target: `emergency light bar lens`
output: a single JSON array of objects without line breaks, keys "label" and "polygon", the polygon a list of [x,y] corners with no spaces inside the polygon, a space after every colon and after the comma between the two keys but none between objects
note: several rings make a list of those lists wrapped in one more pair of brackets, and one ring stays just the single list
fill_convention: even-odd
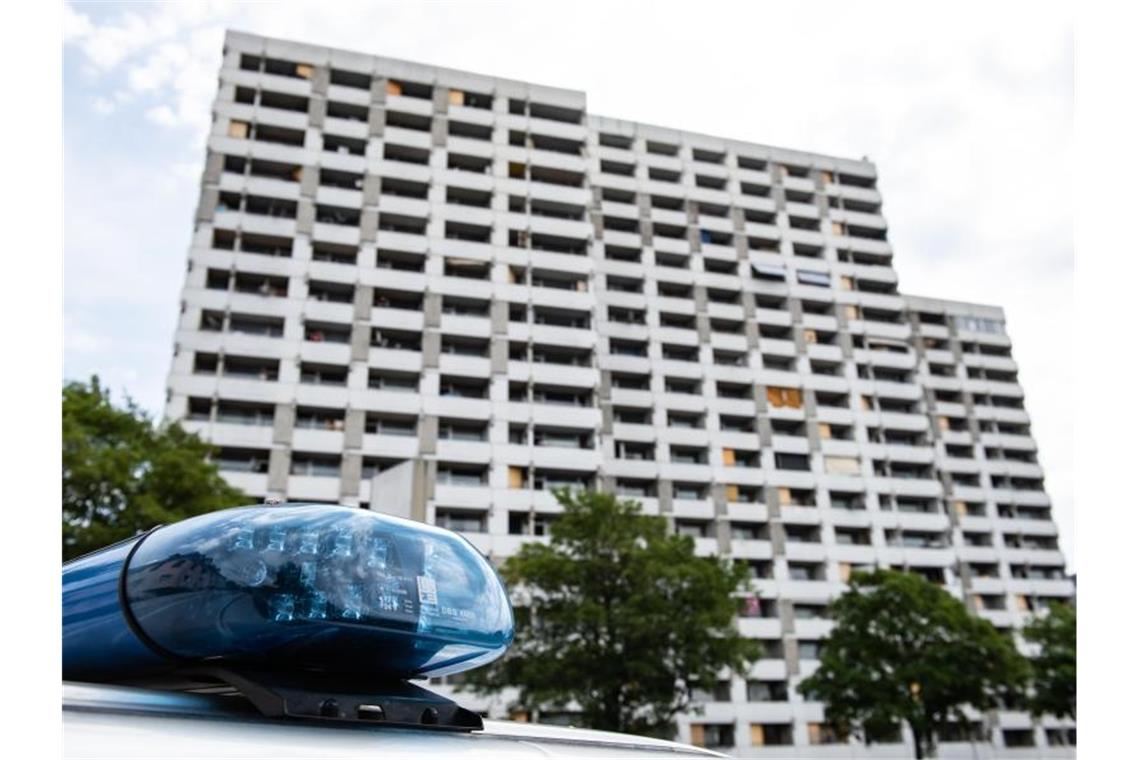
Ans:
[{"label": "emergency light bar lens", "polygon": [[[146,643],[170,657],[183,660],[211,660],[406,677],[442,676],[479,666],[500,656],[513,638],[513,618],[505,590],[490,564],[465,539],[442,529],[359,509],[312,505],[239,508],[208,514],[160,528],[142,539],[124,572],[121,599]],[[68,644],[65,616],[65,670]]]}]

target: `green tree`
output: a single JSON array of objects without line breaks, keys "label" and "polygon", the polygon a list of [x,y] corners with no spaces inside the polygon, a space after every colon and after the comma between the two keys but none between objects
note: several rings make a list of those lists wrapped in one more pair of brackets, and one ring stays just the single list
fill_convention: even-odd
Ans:
[{"label": "green tree", "polygon": [[1028,666],[1010,639],[985,620],[969,614],[960,600],[916,574],[885,570],[852,574],[849,590],[830,604],[830,613],[836,624],[822,644],[819,669],[798,686],[806,697],[824,702],[826,721],[841,733],[852,733],[870,743],[891,740],[904,722],[912,729],[915,758],[935,756],[938,731],[967,720],[964,710],[968,705],[982,711],[1019,702],[1028,674]]},{"label": "green tree", "polygon": [[619,499],[608,493],[559,489],[554,492],[565,511],[550,529],[551,543],[527,543],[503,565],[502,574],[522,606],[516,609],[516,641],[503,658],[487,668],[469,673],[466,687],[485,693],[518,686],[523,709],[558,709],[577,702],[584,727],[666,737],[675,735],[675,715],[689,706],[693,689],[713,689],[722,667],[739,673],[760,654],[756,643],[740,635],[733,624],[738,608],[732,594],[745,583],[747,568],[714,558],[695,556],[693,539],[669,533],[665,518],[641,514],[639,502]]},{"label": "green tree", "polygon": [[1024,626],[1022,634],[1026,641],[1039,645],[1040,649],[1038,655],[1030,659],[1033,689],[1028,699],[1030,709],[1036,717],[1045,714],[1076,719],[1076,643],[1077,629],[1075,608],[1065,604],[1055,603],[1050,606],[1048,615],[1037,617]]},{"label": "green tree", "polygon": [[125,408],[115,408],[108,392],[94,376],[89,383],[73,382],[64,385],[62,396],[62,542],[64,559],[70,559],[161,524],[174,522],[194,515],[247,502],[246,496],[223,481],[208,458],[211,447],[177,424],[156,425],[142,409],[128,399]]}]

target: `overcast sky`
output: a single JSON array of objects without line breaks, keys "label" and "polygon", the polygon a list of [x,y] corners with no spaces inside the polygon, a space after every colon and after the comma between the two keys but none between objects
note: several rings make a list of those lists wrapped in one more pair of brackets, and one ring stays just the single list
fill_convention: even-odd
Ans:
[{"label": "overcast sky", "polygon": [[1043,3],[718,3],[704,0],[673,6],[666,3],[223,3],[70,3],[65,13],[64,82],[65,146],[65,375],[77,379],[95,373],[157,414],[161,408],[224,32],[230,28],[585,91],[590,112],[756,142],[855,158],[866,156],[876,162],[902,291],[1003,306],[1067,560],[1075,568],[1073,532],[1073,240],[1072,219],[1073,37],[1068,9]]}]

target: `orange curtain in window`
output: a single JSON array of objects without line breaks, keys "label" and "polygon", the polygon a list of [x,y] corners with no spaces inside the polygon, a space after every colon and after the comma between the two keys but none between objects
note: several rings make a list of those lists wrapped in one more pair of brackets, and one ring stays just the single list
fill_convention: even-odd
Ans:
[{"label": "orange curtain in window", "polygon": [[797,388],[791,388],[775,386],[768,386],[766,389],[766,395],[769,405],[777,408],[784,407],[801,408],[803,403],[802,398],[802,391]]}]

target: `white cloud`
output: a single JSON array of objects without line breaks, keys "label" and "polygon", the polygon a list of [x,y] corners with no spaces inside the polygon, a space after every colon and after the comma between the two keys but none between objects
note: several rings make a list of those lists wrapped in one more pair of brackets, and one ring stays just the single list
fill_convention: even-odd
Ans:
[{"label": "white cloud", "polygon": [[147,110],[145,114],[148,119],[153,122],[165,126],[173,126],[177,124],[178,120],[173,110],[169,105],[163,105],[155,106]]},{"label": "white cloud", "polygon": [[93,110],[100,115],[108,115],[114,112],[116,106],[113,100],[102,96],[93,96],[90,101]]},{"label": "white cloud", "polygon": [[88,35],[91,31],[92,25],[89,19],[84,15],[77,12],[69,5],[65,4],[63,10],[63,35],[65,43],[74,41]]}]

